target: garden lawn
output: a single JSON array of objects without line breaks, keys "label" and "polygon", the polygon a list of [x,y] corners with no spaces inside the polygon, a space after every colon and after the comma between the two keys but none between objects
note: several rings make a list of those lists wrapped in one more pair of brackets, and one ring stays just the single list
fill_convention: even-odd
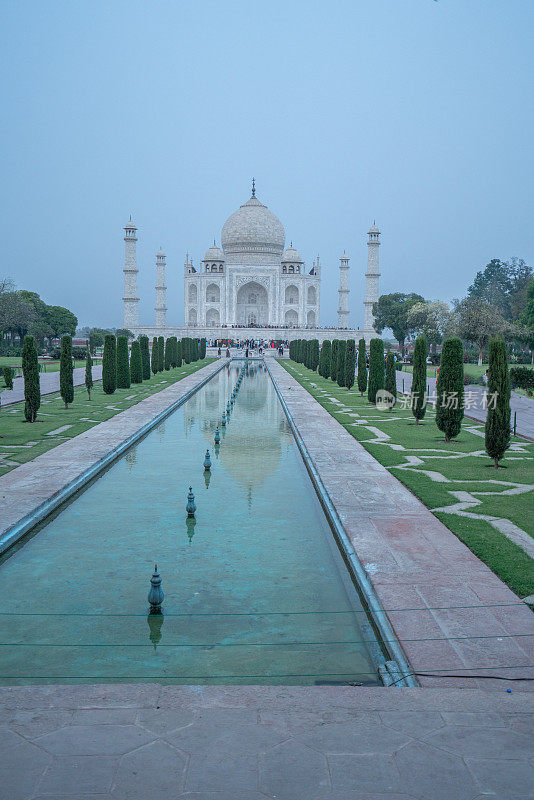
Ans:
[{"label": "garden lawn", "polygon": [[[478,381],[488,369],[488,364],[486,363],[480,366],[476,364],[464,364],[464,375],[474,382]],[[437,366],[427,364],[427,378],[437,378]],[[413,373],[413,366],[411,365],[404,364],[402,371]],[[520,365],[525,367],[534,368],[533,364]]]},{"label": "garden lawn", "polygon": [[[521,597],[534,594],[534,561],[523,550],[487,521],[484,515],[507,521],[534,537],[533,513],[534,487],[534,444],[513,436],[511,446],[502,462],[506,469],[495,470],[484,450],[484,425],[465,419],[461,433],[455,442],[447,444],[435,423],[433,409],[428,408],[422,424],[416,425],[410,409],[401,407],[400,401],[391,412],[379,410],[359,395],[355,386],[350,391],[292,361],[279,361],[281,365],[382,464],[416,495],[423,503],[515,592]],[[455,492],[463,493],[459,499]]]},{"label": "garden lawn", "polygon": [[[0,410],[0,476],[73,437],[110,418],[155,393],[193,373],[215,359],[211,358],[206,359],[156,374],[141,384],[132,384],[129,389],[117,389],[114,394],[108,395],[103,392],[101,381],[96,381],[92,389],[90,402],[84,386],[75,387],[73,403],[66,410],[59,393],[42,396],[36,423],[26,423],[24,417],[24,402],[17,403]],[[67,426],[66,430],[58,430]]]}]

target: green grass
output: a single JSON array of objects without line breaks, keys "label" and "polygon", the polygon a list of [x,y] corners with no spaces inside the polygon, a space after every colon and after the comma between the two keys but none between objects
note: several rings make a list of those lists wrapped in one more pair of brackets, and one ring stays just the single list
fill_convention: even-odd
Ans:
[{"label": "green grass", "polygon": [[[39,358],[39,363],[41,368],[41,372],[54,372],[59,371],[60,364],[60,360],[52,360]],[[22,366],[22,361],[21,357],[4,357],[0,356],[0,366],[9,366],[21,368]],[[75,368],[81,367],[85,367],[85,360],[75,360]],[[101,364],[102,358],[93,358],[93,365]],[[2,383],[2,388],[4,387],[4,383]]]},{"label": "green grass", "polygon": [[[460,501],[451,493],[461,491],[471,493],[481,503],[464,509],[475,518],[461,516],[447,511],[436,511],[436,516],[516,593],[522,597],[534,594],[534,562],[524,551],[480,516],[487,515],[509,520],[528,534],[534,536],[532,505],[534,482],[534,444],[512,436],[512,446],[501,463],[507,468],[495,470],[484,451],[484,438],[474,431],[483,432],[483,425],[467,419],[457,441],[447,444],[435,424],[433,409],[429,408],[421,425],[415,425],[410,409],[402,409],[398,403],[392,412],[379,411],[353,388],[351,392],[292,361],[281,361],[282,366],[289,372],[382,464],[386,467],[431,510],[455,505]],[[501,493],[513,487],[487,481],[500,481],[529,487],[524,493],[512,495]],[[423,464],[403,469],[409,454],[423,459]],[[391,436],[387,442],[380,442],[369,425]],[[440,473],[447,481],[442,483],[432,479],[426,472]],[[341,401],[349,411],[342,411],[329,397]],[[498,492],[487,497],[476,493],[489,491]],[[391,449],[390,444],[401,445],[405,450]]]},{"label": "green grass", "polygon": [[[464,364],[464,374],[473,380],[478,380],[488,370],[488,364],[486,363],[480,366],[476,364]],[[430,379],[436,377],[438,367],[433,365],[427,365],[427,377]],[[413,366],[411,365],[403,364],[403,371],[413,373]],[[527,364],[529,365],[522,365],[530,368],[534,368],[534,365]]]},{"label": "green grass", "polygon": [[[207,358],[201,361],[159,373],[141,384],[134,384],[128,389],[117,389],[114,394],[108,395],[103,392],[101,381],[95,382],[89,402],[85,386],[75,387],[73,403],[66,410],[59,393],[42,396],[37,422],[32,424],[24,422],[23,401],[0,409],[0,455],[7,456],[0,459],[0,476],[23,463],[32,460],[43,453],[125,410],[151,395],[164,389],[196,371],[215,359]],[[68,429],[55,435],[46,435],[66,425],[71,425]]]}]

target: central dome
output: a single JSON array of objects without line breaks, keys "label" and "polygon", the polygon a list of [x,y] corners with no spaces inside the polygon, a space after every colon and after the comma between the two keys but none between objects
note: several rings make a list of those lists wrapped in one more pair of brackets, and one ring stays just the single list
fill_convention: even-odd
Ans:
[{"label": "central dome", "polygon": [[222,229],[221,239],[223,249],[225,254],[250,252],[271,254],[280,257],[284,248],[285,240],[285,233],[283,225],[277,217],[264,205],[253,194],[250,199],[232,214],[226,221]]}]

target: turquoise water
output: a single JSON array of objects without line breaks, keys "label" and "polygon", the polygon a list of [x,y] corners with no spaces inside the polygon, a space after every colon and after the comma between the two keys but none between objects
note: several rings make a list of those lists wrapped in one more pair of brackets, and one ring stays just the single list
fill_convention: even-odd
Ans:
[{"label": "turquoise water", "polygon": [[[214,432],[238,375],[239,362],[226,368],[68,504],[0,566],[0,682],[5,684],[136,680],[199,684],[228,683],[305,684],[354,681],[377,685],[375,665],[379,649],[308,476],[270,378],[260,366],[249,366],[217,455],[213,448]],[[148,615],[149,579],[157,562],[165,596],[162,616]],[[196,521],[187,523],[185,510],[189,485],[196,495]],[[208,447],[213,461],[211,477],[204,474],[203,459]]]}]

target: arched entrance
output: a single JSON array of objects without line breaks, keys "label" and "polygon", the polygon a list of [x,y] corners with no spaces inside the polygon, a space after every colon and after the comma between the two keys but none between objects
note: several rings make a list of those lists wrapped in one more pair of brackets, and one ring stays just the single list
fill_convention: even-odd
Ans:
[{"label": "arched entrance", "polygon": [[258,283],[252,281],[240,287],[237,293],[236,304],[236,323],[243,325],[266,325],[269,321],[269,315],[268,294],[266,288]]}]

